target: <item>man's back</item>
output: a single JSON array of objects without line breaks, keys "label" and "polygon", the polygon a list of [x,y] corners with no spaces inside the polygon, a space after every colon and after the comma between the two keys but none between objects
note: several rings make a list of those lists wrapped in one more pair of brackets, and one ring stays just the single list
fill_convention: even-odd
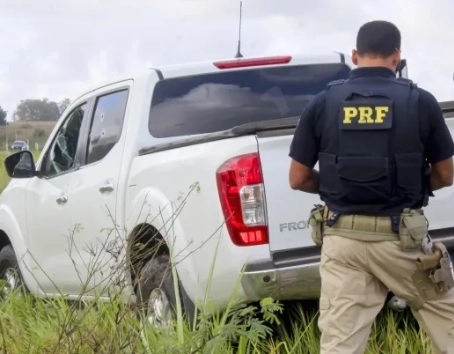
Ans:
[{"label": "man's back", "polygon": [[[320,354],[363,353],[373,321],[383,305],[389,291],[406,300],[421,324],[431,336],[434,354],[454,353],[454,338],[451,330],[454,326],[454,293],[450,287],[454,280],[444,266],[444,279],[429,278],[428,271],[417,267],[417,260],[422,254],[423,244],[427,237],[427,222],[422,207],[426,205],[431,191],[452,185],[454,144],[439,106],[433,95],[404,80],[396,80],[395,71],[400,59],[400,33],[394,25],[383,21],[374,21],[361,27],[357,39],[357,49],[353,51],[353,62],[358,66],[345,83],[336,83],[316,96],[303,113],[296,129],[290,150],[291,163],[289,177],[291,188],[311,193],[319,193],[325,205],[316,207],[311,211],[310,220],[313,241],[322,247],[320,267],[321,286],[319,327],[322,331]],[[319,160],[319,172],[312,169]],[[448,262],[446,255],[439,263]]]},{"label": "man's back", "polygon": [[399,212],[407,207],[420,207],[424,204],[427,191],[424,172],[424,148],[421,142],[419,127],[418,97],[419,93],[411,81],[396,79],[392,72],[385,68],[361,68],[353,71],[349,79],[342,83],[337,83],[329,87],[326,93],[324,114],[321,118],[320,147],[319,155],[320,169],[323,173],[320,185],[320,194],[322,198],[331,209],[338,212],[377,215],[391,215]]}]

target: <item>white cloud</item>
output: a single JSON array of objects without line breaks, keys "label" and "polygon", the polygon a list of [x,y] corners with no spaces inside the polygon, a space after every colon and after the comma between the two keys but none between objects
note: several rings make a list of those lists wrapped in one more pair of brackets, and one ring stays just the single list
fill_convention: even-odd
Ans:
[{"label": "white cloud", "polygon": [[89,80],[91,83],[100,82],[107,80],[110,71],[109,65],[109,61],[107,52],[103,50],[97,53],[94,57],[90,58],[88,64],[88,68]]},{"label": "white cloud", "polygon": [[[189,61],[231,57],[236,53],[239,2],[232,0],[58,0],[0,0],[0,31],[2,35],[2,52],[0,56],[0,105],[11,113],[21,99],[47,97],[54,100],[76,96],[88,86],[121,72],[154,66]],[[434,4],[425,0],[361,0],[322,0],[315,2],[296,0],[243,0],[243,51],[244,56],[302,53],[317,51],[343,51],[349,53],[354,46],[356,33],[361,24],[372,19],[387,19],[396,23],[402,31],[404,56],[409,59],[409,73],[419,85],[431,91],[441,100],[453,99],[454,44],[454,28],[450,16],[454,11],[454,3],[450,0],[439,0]]]}]

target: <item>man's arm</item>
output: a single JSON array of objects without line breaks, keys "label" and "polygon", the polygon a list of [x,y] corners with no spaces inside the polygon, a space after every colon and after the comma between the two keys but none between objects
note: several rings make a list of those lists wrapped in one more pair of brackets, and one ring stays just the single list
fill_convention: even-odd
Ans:
[{"label": "man's arm", "polygon": [[426,91],[422,90],[420,92],[421,106],[427,114],[429,121],[429,131],[426,144],[426,158],[431,165],[431,174],[430,178],[432,191],[438,190],[452,185],[454,172],[453,164],[454,146],[453,138],[447,126],[441,109],[435,97]]},{"label": "man's arm", "polygon": [[296,128],[290,148],[290,154],[291,160],[289,172],[289,184],[292,189],[315,194],[319,193],[319,172],[313,169],[318,159],[319,144],[319,140],[316,133],[316,123],[325,97],[325,93],[321,92],[314,98],[304,110]]},{"label": "man's arm", "polygon": [[453,185],[453,160],[451,156],[449,158],[433,164],[431,166],[432,171],[431,172],[431,187],[433,191],[446,187]]},{"label": "man's arm", "polygon": [[292,189],[315,194],[319,194],[319,172],[292,159],[290,167],[289,179],[290,185]]}]

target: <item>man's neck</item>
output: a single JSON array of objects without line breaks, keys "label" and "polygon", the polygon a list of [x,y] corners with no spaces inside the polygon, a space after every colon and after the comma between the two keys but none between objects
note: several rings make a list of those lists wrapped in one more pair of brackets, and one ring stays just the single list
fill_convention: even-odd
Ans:
[{"label": "man's neck", "polygon": [[393,71],[395,71],[396,68],[392,65],[385,61],[381,59],[365,59],[364,61],[358,62],[357,66],[358,68],[375,67],[384,67],[389,69]]}]

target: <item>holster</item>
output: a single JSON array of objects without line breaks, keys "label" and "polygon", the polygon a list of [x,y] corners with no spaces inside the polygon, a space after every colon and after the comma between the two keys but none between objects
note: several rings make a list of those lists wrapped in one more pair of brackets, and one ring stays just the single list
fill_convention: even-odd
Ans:
[{"label": "holster", "polygon": [[325,207],[319,204],[313,206],[315,207],[311,210],[309,218],[309,223],[312,229],[311,234],[312,239],[316,245],[321,246],[323,243],[323,228],[325,216]]},{"label": "holster", "polygon": [[427,271],[430,278],[437,286],[439,293],[444,293],[454,287],[454,279],[453,268],[450,255],[443,243],[439,242],[433,245],[433,253],[421,255],[416,261],[417,268],[421,271]]}]

